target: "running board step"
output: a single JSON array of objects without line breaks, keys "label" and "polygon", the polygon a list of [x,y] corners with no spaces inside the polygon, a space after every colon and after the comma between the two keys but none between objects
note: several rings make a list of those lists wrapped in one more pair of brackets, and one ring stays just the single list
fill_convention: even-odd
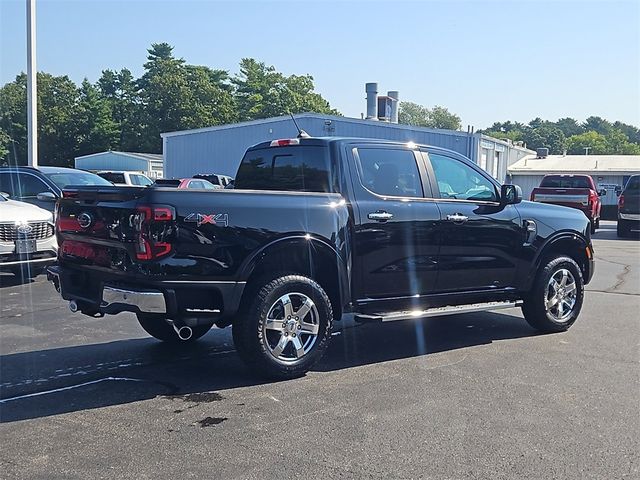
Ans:
[{"label": "running board step", "polygon": [[496,310],[516,307],[522,305],[522,300],[516,301],[490,302],[432,308],[423,310],[387,312],[383,312],[376,314],[359,314],[355,315],[355,320],[361,322],[387,322],[430,317],[466,313]]}]

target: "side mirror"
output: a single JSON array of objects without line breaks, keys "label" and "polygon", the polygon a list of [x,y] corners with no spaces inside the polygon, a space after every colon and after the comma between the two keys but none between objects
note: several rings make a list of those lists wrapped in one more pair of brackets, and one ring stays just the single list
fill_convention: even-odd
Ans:
[{"label": "side mirror", "polygon": [[607,190],[605,189],[601,189],[598,193],[599,196],[605,196],[607,194]]},{"label": "side mirror", "polygon": [[37,200],[45,202],[54,202],[58,199],[57,198],[52,192],[46,191],[48,192],[42,192],[38,194],[37,195]]},{"label": "side mirror", "polygon": [[504,205],[519,204],[522,200],[522,189],[517,185],[513,185],[507,184],[501,186],[501,192],[500,203]]}]

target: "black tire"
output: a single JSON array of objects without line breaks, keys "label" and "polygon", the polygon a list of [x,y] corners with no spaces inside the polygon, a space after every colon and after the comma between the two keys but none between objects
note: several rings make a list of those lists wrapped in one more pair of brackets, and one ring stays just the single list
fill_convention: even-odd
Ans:
[{"label": "black tire", "polygon": [[188,340],[181,340],[178,336],[174,329],[162,316],[149,314],[136,314],[141,327],[150,335],[155,338],[164,342],[175,344],[192,343],[206,334],[214,324],[199,325],[192,327],[192,337]]},{"label": "black tire", "polygon": [[623,238],[629,236],[631,232],[629,226],[624,221],[620,220],[618,220],[617,225],[617,232],[616,232],[618,237]]},{"label": "black tire", "polygon": [[[532,289],[525,299],[522,309],[526,321],[534,328],[545,333],[549,333],[565,331],[570,328],[579,316],[584,298],[584,282],[581,270],[573,259],[565,256],[559,256],[547,260],[537,276]],[[558,320],[551,311],[546,308],[550,293],[550,284],[552,277],[564,269],[569,271],[573,277],[575,285],[575,302],[568,315]]]},{"label": "black tire", "polygon": [[591,234],[595,234],[598,227],[598,226],[595,219],[590,222],[590,228]]},{"label": "black tire", "polygon": [[600,217],[598,217],[595,224],[595,228],[598,229],[600,228]]},{"label": "black tire", "polygon": [[[285,275],[277,278],[265,278],[248,287],[247,303],[242,306],[238,316],[233,325],[233,336],[236,350],[251,371],[272,379],[289,379],[304,375],[324,354],[330,341],[333,316],[332,306],[326,293],[320,285],[313,280],[300,275]],[[314,314],[318,332],[308,351],[298,358],[283,360],[276,357],[272,347],[273,335],[279,336],[281,341],[285,333],[271,332],[267,331],[265,324],[268,315],[276,306],[282,297],[289,294],[309,297],[316,308]],[[282,355],[289,349],[294,348],[293,339],[289,338]],[[303,337],[304,332],[297,337],[304,342],[312,336]],[[288,351],[295,355],[294,350]]]}]

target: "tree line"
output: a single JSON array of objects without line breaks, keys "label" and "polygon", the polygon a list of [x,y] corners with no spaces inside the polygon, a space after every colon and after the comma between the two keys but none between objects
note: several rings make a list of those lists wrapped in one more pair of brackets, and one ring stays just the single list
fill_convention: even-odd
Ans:
[{"label": "tree line", "polygon": [[[92,83],[86,79],[78,86],[67,76],[58,76],[38,72],[38,128],[39,162],[44,165],[72,166],[74,157],[109,150],[162,153],[162,143],[159,133],[210,126],[304,112],[340,115],[314,88],[313,76],[307,75],[284,75],[273,67],[251,58],[241,59],[238,74],[231,75],[228,71],[190,64],[174,56],[173,47],[165,42],[151,45],[141,78],[135,78],[130,69],[104,70],[97,82]],[[482,132],[493,137],[524,143],[530,148],[548,147],[551,154],[583,154],[587,148],[589,154],[640,154],[640,130],[633,126],[592,116],[582,123],[570,117],[551,122],[537,118],[526,124],[511,121],[497,122]],[[0,88],[0,164],[26,164],[27,152],[26,75],[22,74]],[[410,102],[401,102],[399,106],[399,121],[403,124],[446,129],[459,130],[462,126],[460,117],[441,106],[430,108]]]},{"label": "tree line", "polygon": [[[38,72],[38,128],[39,162],[44,165],[72,166],[74,157],[102,151],[111,150],[162,153],[161,132],[197,128],[303,112],[339,114],[322,96],[314,91],[313,77],[309,75],[284,75],[271,66],[250,58],[241,59],[238,74],[232,76],[227,71],[189,64],[173,55],[173,47],[166,43],[151,45],[142,77],[136,79],[127,67],[118,71],[104,70],[95,84],[86,79],[78,86],[68,77]],[[0,89],[0,164],[26,164],[27,152],[26,76],[23,72]]]},{"label": "tree line", "polygon": [[562,118],[555,122],[543,120],[539,117],[526,124],[508,121],[504,122],[497,122],[481,133],[500,139],[507,139],[515,142],[520,141],[533,150],[540,148],[548,148],[550,154],[561,154],[565,153],[576,155],[584,154],[599,155],[624,154],[640,155],[640,129],[634,126],[623,123],[619,121],[611,122],[598,116],[591,116],[581,123],[570,117]]}]

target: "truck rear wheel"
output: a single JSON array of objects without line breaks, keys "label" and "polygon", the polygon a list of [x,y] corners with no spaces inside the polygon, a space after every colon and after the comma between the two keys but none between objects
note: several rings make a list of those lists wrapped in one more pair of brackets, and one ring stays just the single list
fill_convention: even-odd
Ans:
[{"label": "truck rear wheel", "polygon": [[182,340],[178,335],[174,328],[165,319],[160,316],[145,314],[136,314],[141,327],[150,335],[159,340],[169,343],[191,343],[205,335],[211,328],[213,324],[198,325],[191,328],[192,330],[192,336],[187,340]]},{"label": "truck rear wheel", "polygon": [[250,369],[270,378],[283,379],[294,378],[303,375],[322,357],[330,341],[333,316],[330,300],[320,285],[311,279],[298,275],[286,275],[275,279],[258,282],[247,297],[248,303],[242,307],[240,314],[233,326],[233,336],[236,349]]},{"label": "truck rear wheel", "polygon": [[549,259],[536,278],[533,288],[525,300],[522,309],[526,321],[533,327],[542,332],[548,333],[565,331],[575,322],[581,310],[584,293],[584,282],[581,270],[574,260],[568,257],[561,256]]}]

